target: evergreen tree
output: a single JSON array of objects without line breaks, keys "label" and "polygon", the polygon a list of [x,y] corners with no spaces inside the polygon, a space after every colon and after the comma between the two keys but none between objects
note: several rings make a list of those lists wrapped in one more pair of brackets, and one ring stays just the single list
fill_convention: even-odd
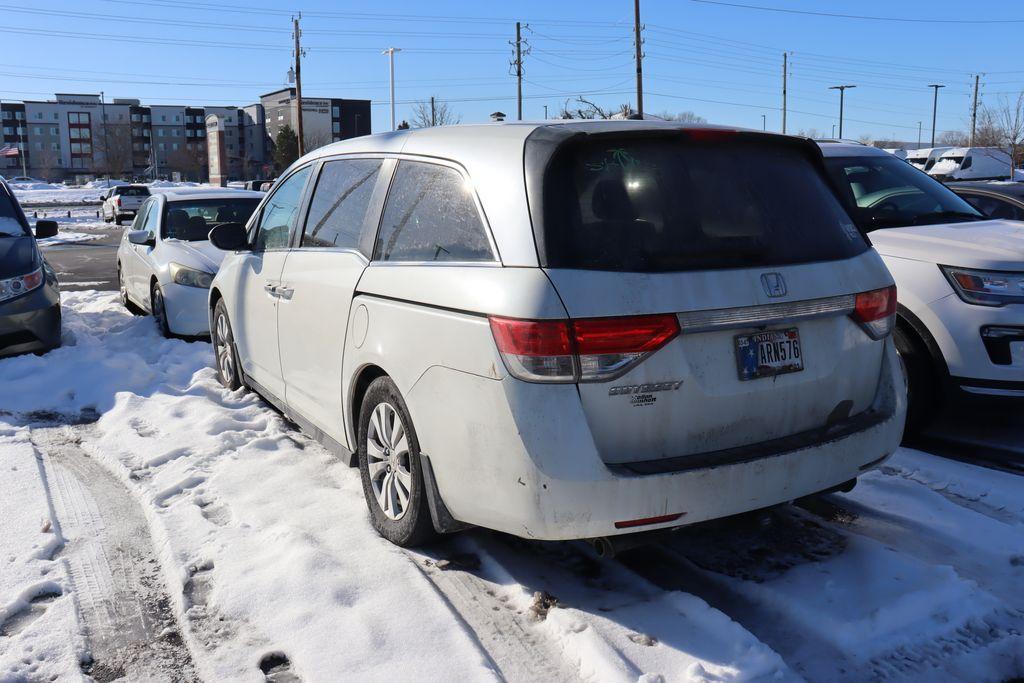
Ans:
[{"label": "evergreen tree", "polygon": [[299,157],[298,148],[298,141],[296,133],[289,125],[285,125],[280,130],[275,139],[273,157],[278,174],[292,164]]}]

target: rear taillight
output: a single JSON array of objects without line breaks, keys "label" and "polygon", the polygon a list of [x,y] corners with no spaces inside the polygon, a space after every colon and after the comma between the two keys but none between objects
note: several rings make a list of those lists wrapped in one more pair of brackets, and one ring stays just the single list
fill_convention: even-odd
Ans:
[{"label": "rear taillight", "polygon": [[537,321],[492,317],[490,323],[497,346],[510,373],[520,379],[537,382],[607,381],[622,374],[678,335],[681,330],[676,315],[660,315],[549,321]]},{"label": "rear taillight", "polygon": [[850,314],[872,339],[879,340],[884,338],[890,334],[894,326],[897,307],[896,287],[892,286],[884,288],[856,294],[854,311]]},{"label": "rear taillight", "polygon": [[120,207],[121,205],[121,198],[120,196],[116,196],[114,202],[116,206]]}]

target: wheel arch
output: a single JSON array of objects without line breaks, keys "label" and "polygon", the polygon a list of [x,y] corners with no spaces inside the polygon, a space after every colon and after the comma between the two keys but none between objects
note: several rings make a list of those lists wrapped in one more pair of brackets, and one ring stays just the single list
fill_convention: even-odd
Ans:
[{"label": "wheel arch", "polygon": [[938,375],[940,380],[946,380],[950,375],[945,359],[938,344],[925,325],[917,316],[902,304],[897,304],[897,324],[907,333],[926,351],[934,369]]},{"label": "wheel arch", "polygon": [[381,377],[390,376],[381,366],[370,363],[361,367],[354,376],[350,392],[349,408],[346,412],[345,417],[349,431],[352,436],[353,452],[357,452],[358,444],[358,422],[362,404],[367,390],[372,382]]}]

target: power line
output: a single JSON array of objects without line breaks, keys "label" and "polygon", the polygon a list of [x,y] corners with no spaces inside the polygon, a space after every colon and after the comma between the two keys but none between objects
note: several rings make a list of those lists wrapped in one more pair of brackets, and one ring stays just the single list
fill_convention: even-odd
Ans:
[{"label": "power line", "polygon": [[726,2],[722,0],[691,0],[691,2],[735,8],[780,13],[863,20],[909,23],[967,24],[989,24],[1024,23],[1024,19],[935,19],[890,17],[849,14],[782,8],[731,2]]}]

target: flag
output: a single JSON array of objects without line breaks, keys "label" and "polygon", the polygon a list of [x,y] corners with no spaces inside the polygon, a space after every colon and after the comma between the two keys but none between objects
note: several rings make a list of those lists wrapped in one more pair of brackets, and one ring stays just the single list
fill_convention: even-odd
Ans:
[{"label": "flag", "polygon": [[20,155],[20,151],[18,147],[10,144],[0,147],[0,157],[8,158],[9,157],[17,157]]}]

